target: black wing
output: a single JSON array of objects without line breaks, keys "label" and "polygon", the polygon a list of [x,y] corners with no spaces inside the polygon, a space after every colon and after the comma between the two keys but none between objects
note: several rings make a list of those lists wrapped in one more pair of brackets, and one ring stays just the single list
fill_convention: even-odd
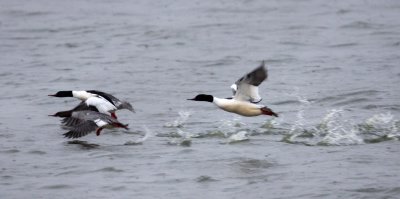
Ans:
[{"label": "black wing", "polygon": [[[69,127],[71,127],[79,124],[85,121],[83,120],[71,117],[67,117],[67,118],[62,119],[61,123],[66,126]],[[82,102],[79,104],[74,108],[70,111],[76,112],[77,111],[82,111],[89,110],[99,112],[97,108],[93,106],[88,106],[83,102]]]},{"label": "black wing", "polygon": [[93,131],[95,131],[98,127],[94,121],[86,121],[84,122],[79,124],[75,126],[69,131],[67,133],[63,134],[66,138],[78,138],[86,135],[92,132]]},{"label": "black wing", "polygon": [[88,92],[99,95],[103,97],[107,100],[111,102],[113,105],[117,107],[117,109],[126,109],[132,112],[136,112],[135,111],[133,107],[130,103],[125,101],[121,101],[121,100],[110,94],[103,92],[95,90],[89,90],[86,92]]},{"label": "black wing", "polygon": [[268,76],[267,71],[265,68],[265,63],[263,60],[262,64],[251,72],[247,74],[241,78],[234,84],[230,87],[233,89],[234,93],[234,99],[242,101],[248,101],[252,103],[257,103],[261,101],[262,99],[259,94],[258,87],[267,77]]},{"label": "black wing", "polygon": [[240,84],[245,83],[255,86],[259,86],[268,76],[267,71],[265,68],[265,61],[262,61],[262,64],[251,72],[240,78],[235,84],[236,84],[239,88]]},{"label": "black wing", "polygon": [[120,100],[114,96],[110,94],[103,92],[95,90],[88,90],[87,92],[102,96],[104,98],[115,106],[117,107],[116,103],[120,102]]}]

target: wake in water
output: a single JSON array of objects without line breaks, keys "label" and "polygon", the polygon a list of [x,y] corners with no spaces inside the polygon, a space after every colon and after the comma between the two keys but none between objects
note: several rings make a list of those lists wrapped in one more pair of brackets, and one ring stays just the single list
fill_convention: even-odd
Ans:
[{"label": "wake in water", "polygon": [[225,119],[218,121],[214,130],[209,130],[205,132],[190,132],[183,127],[191,115],[190,111],[178,111],[179,116],[171,122],[164,124],[164,127],[171,128],[175,128],[175,131],[164,134],[156,135],[175,138],[168,143],[173,145],[190,146],[193,138],[214,137],[227,139],[225,143],[235,143],[250,140],[251,136],[260,135],[275,135],[274,139],[278,136],[283,136],[281,141],[293,144],[302,144],[312,146],[318,145],[320,146],[353,145],[380,142],[390,140],[400,140],[400,121],[393,116],[390,112],[373,115],[362,122],[349,120],[346,116],[346,111],[342,108],[327,110],[326,114],[321,115],[321,120],[316,122],[306,119],[308,110],[311,109],[314,103],[303,96],[299,95],[298,91],[290,95],[294,96],[300,104],[296,114],[296,118],[294,122],[285,121],[283,115],[278,118],[273,118],[267,121],[258,128],[251,128],[245,123],[241,121],[242,117],[236,116],[230,119]]},{"label": "wake in water", "polygon": [[165,136],[174,138],[167,143],[173,145],[187,146],[191,146],[192,140],[194,138],[212,137],[216,137],[227,138],[227,143],[235,143],[248,140],[250,135],[249,132],[243,129],[247,125],[240,121],[240,117],[235,117],[229,120],[225,119],[218,122],[217,124],[218,126],[215,131],[209,131],[200,133],[190,132],[184,129],[184,125],[191,115],[190,111],[182,111],[182,110],[178,112],[179,115],[174,121],[165,123],[163,127],[171,128],[175,128],[177,131],[171,132],[167,135],[158,135],[161,136]]},{"label": "wake in water", "polygon": [[301,104],[297,114],[297,119],[291,127],[288,134],[284,136],[283,141],[289,143],[298,143],[308,145],[350,145],[379,142],[389,140],[397,140],[400,138],[400,134],[398,129],[400,123],[391,113],[377,114],[367,119],[361,124],[348,120],[344,119],[343,120],[345,112],[342,108],[329,110],[328,112],[317,125],[307,124],[307,120],[305,120],[305,116],[306,110],[313,104],[304,97],[297,95],[298,100]]}]

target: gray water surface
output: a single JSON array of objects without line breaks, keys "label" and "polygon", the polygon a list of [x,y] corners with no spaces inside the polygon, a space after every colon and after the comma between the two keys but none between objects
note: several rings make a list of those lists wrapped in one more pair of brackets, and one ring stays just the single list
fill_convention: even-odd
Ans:
[{"label": "gray water surface", "polygon": [[[238,1],[127,1],[91,0],[77,1],[26,0],[16,1],[0,0],[0,108],[0,198],[280,198],[398,198],[400,191],[400,119],[400,2],[395,0],[374,1],[364,0],[336,1],[299,0],[277,1],[248,0]],[[121,122],[129,124],[130,130],[104,130],[101,136],[91,134],[76,140],[68,140],[61,135],[67,131],[61,128],[59,120],[46,116],[58,111],[70,109],[78,103],[77,99],[53,98],[46,96],[61,90],[90,90],[101,90],[131,102],[137,110],[135,114],[125,111],[117,113]],[[229,97],[231,93],[229,86],[240,77],[259,65],[265,59],[269,72],[268,80],[259,87],[263,103],[279,114],[279,119],[264,116],[245,118],[219,110],[211,104],[186,100],[202,92],[220,97]]]}]

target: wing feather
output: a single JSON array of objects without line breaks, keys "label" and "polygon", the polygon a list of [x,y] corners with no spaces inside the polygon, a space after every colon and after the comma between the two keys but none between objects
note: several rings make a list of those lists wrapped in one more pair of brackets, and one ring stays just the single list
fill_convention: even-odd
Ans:
[{"label": "wing feather", "polygon": [[242,77],[233,85],[231,87],[234,91],[235,89],[233,88],[238,88],[234,92],[234,99],[242,101],[248,101],[253,103],[257,103],[261,101],[262,99],[259,94],[258,87],[266,78],[267,80],[267,71],[265,68],[265,63],[263,60],[262,64],[251,72]]},{"label": "wing feather", "polygon": [[73,127],[71,130],[64,134],[63,135],[68,138],[78,138],[86,135],[92,132],[93,131],[95,131],[98,127],[94,121],[86,121],[84,122],[79,124]]},{"label": "wing feather", "polygon": [[[98,112],[97,108],[94,106],[87,106],[87,104],[83,102],[81,102],[75,107],[70,111],[76,112],[79,111],[93,111]],[[74,126],[83,122],[85,121],[77,118],[69,117],[68,117],[63,119],[62,119],[61,123],[65,126],[69,127]]]}]

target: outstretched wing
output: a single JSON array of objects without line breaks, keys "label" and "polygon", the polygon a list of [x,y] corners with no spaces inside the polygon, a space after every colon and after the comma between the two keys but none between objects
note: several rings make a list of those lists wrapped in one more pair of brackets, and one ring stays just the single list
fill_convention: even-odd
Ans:
[{"label": "outstretched wing", "polygon": [[78,138],[86,135],[92,132],[93,131],[95,131],[98,127],[94,121],[85,121],[73,127],[71,130],[64,134],[63,135],[68,138]]},{"label": "outstretched wing", "polygon": [[[62,118],[61,122],[64,126],[69,127],[76,126],[76,125],[81,123],[85,121],[77,118],[69,117],[63,119]],[[76,107],[72,109],[73,112],[82,111],[84,111],[89,110],[98,112],[97,108],[93,106],[87,106],[86,103],[82,102],[76,106]]]},{"label": "outstretched wing", "polygon": [[258,87],[266,78],[267,80],[267,71],[265,68],[265,63],[263,60],[262,64],[251,72],[242,77],[233,85],[231,87],[234,91],[237,87],[236,92],[234,92],[234,99],[242,101],[248,101],[253,103],[257,103],[261,101],[263,99],[259,96]]}]

